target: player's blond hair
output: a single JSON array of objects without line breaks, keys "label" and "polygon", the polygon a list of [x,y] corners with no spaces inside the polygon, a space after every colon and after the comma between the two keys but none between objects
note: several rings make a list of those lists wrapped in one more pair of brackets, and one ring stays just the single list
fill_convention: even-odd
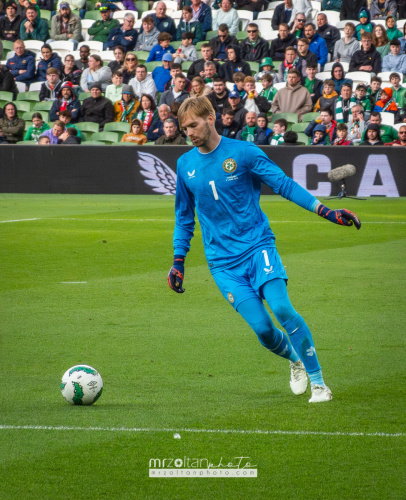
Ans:
[{"label": "player's blond hair", "polygon": [[191,98],[186,99],[181,105],[178,111],[178,120],[181,127],[182,121],[186,115],[191,114],[197,117],[206,118],[210,115],[214,117],[216,116],[215,112],[211,103],[206,97],[202,96],[201,97]]}]

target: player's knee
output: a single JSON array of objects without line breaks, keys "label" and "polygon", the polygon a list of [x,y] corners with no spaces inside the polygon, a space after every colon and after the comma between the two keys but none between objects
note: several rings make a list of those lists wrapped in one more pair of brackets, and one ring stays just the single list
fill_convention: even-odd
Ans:
[{"label": "player's knee", "polygon": [[272,322],[270,318],[267,318],[256,324],[255,325],[251,325],[255,332],[260,342],[264,347],[269,348],[269,346],[273,344],[275,333],[275,327]]},{"label": "player's knee", "polygon": [[295,313],[295,314],[284,321],[280,321],[281,324],[288,334],[292,334],[296,331],[303,325],[304,321],[302,317],[297,313]]},{"label": "player's knee", "polygon": [[296,311],[295,311],[290,303],[291,302],[282,301],[278,302],[272,304],[272,311],[277,319],[281,325],[297,315]]}]

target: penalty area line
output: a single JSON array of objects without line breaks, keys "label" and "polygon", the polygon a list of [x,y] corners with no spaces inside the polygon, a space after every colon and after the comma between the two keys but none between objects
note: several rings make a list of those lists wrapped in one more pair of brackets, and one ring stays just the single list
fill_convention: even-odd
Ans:
[{"label": "penalty area line", "polygon": [[406,437],[406,433],[365,432],[344,432],[338,431],[334,432],[320,431],[305,431],[283,430],[249,430],[227,429],[206,429],[184,428],[137,428],[115,427],[98,427],[54,426],[32,425],[0,425],[0,430],[26,430],[49,431],[68,431],[113,432],[142,433],[157,433],[178,432],[208,434],[228,434],[251,435],[259,434],[260,435],[287,435],[302,436],[355,437],[377,437],[402,438]]}]

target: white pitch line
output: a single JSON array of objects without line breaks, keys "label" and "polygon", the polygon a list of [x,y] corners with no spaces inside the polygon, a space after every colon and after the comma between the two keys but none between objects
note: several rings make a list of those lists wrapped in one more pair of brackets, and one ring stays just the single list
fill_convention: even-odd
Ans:
[{"label": "white pitch line", "polygon": [[87,281],[63,281],[65,282],[60,282],[60,284],[87,284]]},{"label": "white pitch line", "polygon": [[43,220],[40,218],[26,218],[28,219],[11,220],[6,220],[0,221],[0,223],[5,223],[22,222],[26,221]]},{"label": "white pitch line", "polygon": [[217,434],[241,434],[252,435],[256,434],[263,435],[286,435],[309,436],[321,436],[362,437],[406,437],[406,433],[362,432],[335,432],[313,431],[265,430],[249,430],[227,429],[205,429],[183,428],[164,428],[160,429],[154,428],[136,428],[114,427],[93,427],[57,426],[14,425],[0,425],[0,430],[28,430],[51,431],[83,431],[106,432],[150,433],[157,432],[163,433],[170,432],[177,432]]}]

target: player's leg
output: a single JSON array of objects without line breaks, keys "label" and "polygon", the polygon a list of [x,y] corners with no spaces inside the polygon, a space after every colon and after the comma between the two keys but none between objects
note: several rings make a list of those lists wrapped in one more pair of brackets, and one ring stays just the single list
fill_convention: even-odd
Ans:
[{"label": "player's leg", "polygon": [[292,346],[286,334],[276,327],[261,300],[262,299],[258,298],[249,298],[238,305],[237,311],[245,320],[255,332],[261,344],[270,351],[293,362],[299,361],[299,358]]},{"label": "player's leg", "polygon": [[304,320],[295,310],[292,305],[288,296],[286,282],[282,279],[275,279],[265,283],[262,288],[262,293],[282,327],[287,331],[290,341],[303,363],[308,374],[312,387],[312,395],[311,402],[326,401],[331,399],[331,392],[327,387],[324,382],[320,366],[318,360],[311,332]]}]

